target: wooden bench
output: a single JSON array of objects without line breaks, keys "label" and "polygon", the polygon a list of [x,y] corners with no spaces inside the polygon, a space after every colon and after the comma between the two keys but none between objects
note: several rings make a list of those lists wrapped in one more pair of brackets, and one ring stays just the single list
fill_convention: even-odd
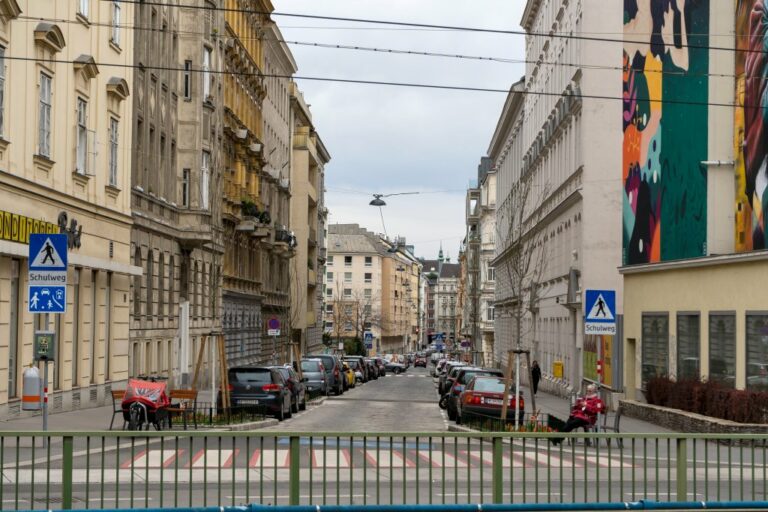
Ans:
[{"label": "wooden bench", "polygon": [[[126,393],[125,390],[114,390],[111,391],[113,403],[113,415],[110,424],[109,430],[112,430],[115,418],[118,414],[123,415],[122,406],[122,402]],[[125,430],[126,424],[124,417],[123,419],[123,425],[122,429]]]},{"label": "wooden bench", "polygon": [[171,390],[169,395],[171,402],[171,406],[167,408],[168,416],[169,428],[172,428],[173,417],[177,415],[181,416],[183,422],[184,430],[187,430],[188,426],[187,416],[191,416],[194,427],[197,430],[197,399],[198,391],[194,389],[178,389],[176,390]]}]

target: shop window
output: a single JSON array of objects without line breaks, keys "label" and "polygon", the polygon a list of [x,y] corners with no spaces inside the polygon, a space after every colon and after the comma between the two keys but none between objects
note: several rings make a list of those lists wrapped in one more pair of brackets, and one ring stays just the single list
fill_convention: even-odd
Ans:
[{"label": "shop window", "polygon": [[758,391],[768,391],[768,313],[747,314],[746,319],[746,385],[747,389]]},{"label": "shop window", "polygon": [[699,314],[678,314],[677,319],[677,379],[699,379],[700,375],[700,318]]},{"label": "shop window", "polygon": [[735,314],[710,314],[709,319],[709,380],[718,382],[730,387],[735,387],[735,368],[736,348],[735,335],[736,327]]},{"label": "shop window", "polygon": [[668,375],[669,337],[668,314],[648,314],[643,316],[642,321],[642,382],[643,388],[650,379],[657,377],[663,377]]}]

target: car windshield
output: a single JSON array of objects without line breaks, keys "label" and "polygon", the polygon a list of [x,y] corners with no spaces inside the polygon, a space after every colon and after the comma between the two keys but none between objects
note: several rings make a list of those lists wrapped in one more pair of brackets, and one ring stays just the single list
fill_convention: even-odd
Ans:
[{"label": "car windshield", "polygon": [[479,375],[491,375],[491,372],[481,371],[465,371],[457,381],[461,384],[466,384],[471,381],[472,378]]},{"label": "car windshield", "polygon": [[309,372],[320,372],[320,363],[317,361],[302,361],[301,366],[302,371]]},{"label": "car windshield", "polygon": [[504,379],[479,378],[475,380],[473,387],[475,391],[487,392],[504,393]]},{"label": "car windshield", "polygon": [[250,383],[271,383],[271,375],[269,370],[262,370],[234,369],[229,371],[229,382]]},{"label": "car windshield", "polygon": [[358,367],[358,362],[355,360],[348,360],[347,363],[352,369],[357,369]]},{"label": "car windshield", "polygon": [[287,380],[291,378],[291,375],[289,369],[285,368],[279,368],[279,370],[282,376]]}]

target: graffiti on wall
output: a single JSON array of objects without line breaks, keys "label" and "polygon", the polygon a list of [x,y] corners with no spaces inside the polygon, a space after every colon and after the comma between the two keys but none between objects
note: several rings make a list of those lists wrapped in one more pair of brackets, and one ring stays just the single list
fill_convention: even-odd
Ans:
[{"label": "graffiti on wall", "polygon": [[768,152],[768,132],[766,128],[768,113],[765,109],[768,104],[768,56],[763,52],[768,39],[768,7],[765,0],[736,0],[736,46],[739,51],[735,52],[735,99],[737,106],[735,110],[734,148],[737,191],[735,210],[736,222],[735,245],[737,252],[766,248],[764,211],[768,200],[768,171],[766,167]]},{"label": "graffiti on wall", "polygon": [[707,159],[708,50],[709,0],[624,0],[623,143],[623,175],[624,197],[623,220],[623,258],[625,264],[636,264],[699,256],[706,252],[706,174],[700,163]]}]

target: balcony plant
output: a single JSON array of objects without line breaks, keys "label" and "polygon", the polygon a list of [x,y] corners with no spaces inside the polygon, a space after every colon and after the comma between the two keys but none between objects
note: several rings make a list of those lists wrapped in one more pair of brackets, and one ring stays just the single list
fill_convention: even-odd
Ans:
[{"label": "balcony plant", "polygon": [[252,201],[246,198],[241,200],[241,212],[243,217],[249,217],[255,219],[259,217],[260,213],[256,204]]}]

